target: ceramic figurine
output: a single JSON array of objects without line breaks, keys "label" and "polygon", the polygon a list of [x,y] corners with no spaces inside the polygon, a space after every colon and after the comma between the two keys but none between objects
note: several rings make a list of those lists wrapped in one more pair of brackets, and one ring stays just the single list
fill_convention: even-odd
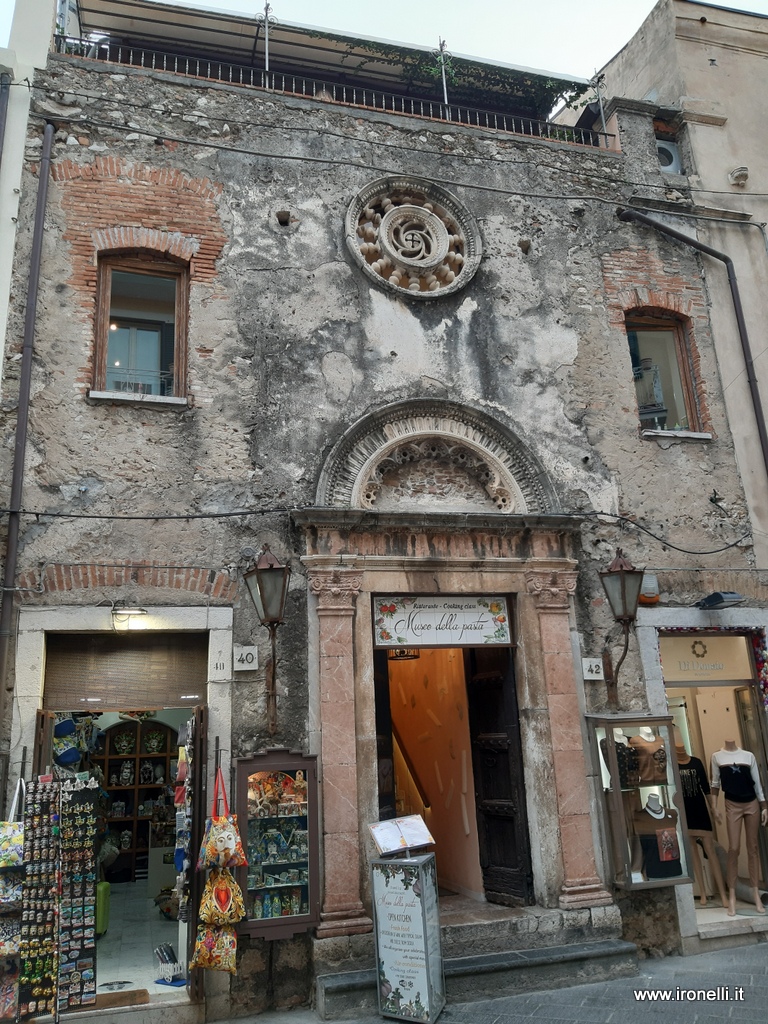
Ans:
[{"label": "ceramic figurine", "polygon": [[126,786],[133,785],[134,779],[134,770],[132,762],[128,761],[124,761],[121,766],[119,781],[119,785]]},{"label": "ceramic figurine", "polygon": [[154,769],[151,761],[142,761],[140,767],[140,780],[142,784],[151,784],[154,777]]}]

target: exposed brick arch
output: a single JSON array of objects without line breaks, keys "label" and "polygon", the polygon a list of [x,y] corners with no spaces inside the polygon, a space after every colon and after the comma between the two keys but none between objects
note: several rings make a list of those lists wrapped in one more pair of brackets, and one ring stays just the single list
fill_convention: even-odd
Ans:
[{"label": "exposed brick arch", "polygon": [[185,262],[190,262],[200,248],[200,238],[189,235],[130,225],[114,225],[103,229],[94,231],[91,235],[95,251],[100,256],[115,252],[139,250],[151,252],[178,259]]},{"label": "exposed brick arch", "polygon": [[676,254],[665,253],[664,258],[648,248],[631,248],[607,253],[602,257],[603,279],[606,304],[610,325],[626,339],[626,323],[628,319],[644,317],[673,320],[684,334],[693,393],[702,430],[714,433],[707,396],[707,386],[701,371],[700,347],[711,343],[711,325],[709,319],[707,297],[701,280],[686,273]]},{"label": "exposed brick arch", "polygon": [[[142,253],[185,264],[190,285],[214,285],[217,278],[217,263],[227,239],[216,203],[223,187],[207,178],[195,178],[174,167],[157,167],[111,157],[100,157],[85,163],[66,158],[52,164],[51,213],[58,203],[63,219],[60,240],[68,247],[69,283],[73,300],[69,308],[83,326],[85,360],[76,379],[84,394],[99,375],[93,338],[96,327],[97,301],[101,256]],[[178,378],[184,378],[182,363],[178,360]],[[184,385],[179,385],[179,394],[185,393]]]},{"label": "exposed brick arch", "polygon": [[104,252],[141,249],[160,252],[189,262],[190,278],[193,282],[213,281],[217,277],[216,263],[227,240],[215,202],[223,187],[207,178],[194,178],[175,168],[151,166],[108,157],[81,164],[67,158],[53,163],[52,169],[66,221],[62,238],[70,246],[72,271],[70,282],[81,294],[86,315],[92,315],[97,273],[97,257]]},{"label": "exposed brick arch", "polygon": [[673,292],[647,288],[632,288],[617,293],[616,299],[621,305],[625,316],[636,315],[648,315],[671,316],[681,320],[691,319],[695,314],[695,303],[692,297]]},{"label": "exposed brick arch", "polygon": [[667,253],[663,259],[649,248],[631,248],[606,253],[602,258],[605,297],[611,323],[622,328],[627,310],[651,309],[689,319],[698,331],[700,326],[708,329],[707,300],[701,280],[692,278],[680,264],[676,255]]},{"label": "exposed brick arch", "polygon": [[226,603],[232,603],[237,595],[237,584],[226,570],[196,567],[155,565],[124,560],[116,560],[108,564],[96,563],[49,563],[38,569],[27,570],[19,575],[16,586],[20,589],[26,602],[34,601],[35,591],[41,595],[100,589],[108,591],[128,586],[134,589],[138,587],[195,594]]}]

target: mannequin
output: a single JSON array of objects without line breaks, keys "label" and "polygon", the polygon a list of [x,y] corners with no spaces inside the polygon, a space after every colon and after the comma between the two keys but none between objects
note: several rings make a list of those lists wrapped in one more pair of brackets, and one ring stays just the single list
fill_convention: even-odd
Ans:
[{"label": "mannequin", "polygon": [[768,804],[765,800],[755,757],[752,753],[739,748],[735,740],[726,739],[722,749],[714,753],[711,760],[712,788],[716,819],[719,823],[722,819],[716,808],[720,788],[724,791],[728,845],[727,868],[726,872],[728,887],[728,916],[734,916],[736,912],[736,885],[741,834],[743,822],[748,860],[749,880],[757,914],[766,914],[758,889],[759,871],[758,846],[758,826],[768,824]]},{"label": "mannequin", "polygon": [[[619,776],[619,785],[622,790],[636,788],[640,783],[639,765],[637,752],[629,746],[628,741],[622,729],[616,728],[613,733]],[[609,765],[607,741],[604,737],[599,741],[606,769]]]},{"label": "mannequin", "polygon": [[675,747],[681,781],[681,789],[686,813],[687,831],[692,840],[692,846],[694,876],[699,887],[700,901],[702,906],[706,906],[708,901],[704,869],[700,847],[700,843],[708,860],[714,881],[717,886],[723,906],[728,907],[725,885],[719,861],[715,848],[712,821],[715,812],[714,801],[705,769],[702,762],[688,753],[684,745],[678,742]]},{"label": "mannequin", "polygon": [[667,783],[667,757],[663,740],[655,734],[650,727],[644,726],[639,729],[638,734],[630,737],[629,746],[637,752],[640,780],[641,785],[650,785]]},{"label": "mannequin", "polygon": [[682,874],[682,869],[677,831],[678,815],[675,810],[663,806],[657,794],[651,793],[648,798],[645,806],[634,814],[633,823],[635,838],[632,867],[633,871],[641,870],[646,878],[651,879],[675,877]]}]

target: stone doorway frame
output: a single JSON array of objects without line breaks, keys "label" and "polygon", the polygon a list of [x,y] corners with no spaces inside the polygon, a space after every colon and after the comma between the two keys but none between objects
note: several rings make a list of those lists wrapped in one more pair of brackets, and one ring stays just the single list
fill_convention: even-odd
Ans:
[{"label": "stone doorway frame", "polygon": [[535,894],[538,905],[574,910],[613,903],[599,876],[599,839],[590,783],[592,771],[584,728],[584,701],[572,600],[576,587],[575,536],[579,525],[567,517],[443,514],[425,516],[389,515],[323,508],[293,513],[294,521],[305,533],[306,554],[302,558],[309,580],[310,698],[316,748],[321,755],[323,894],[319,939],[370,931],[368,863],[373,853],[366,826],[378,817],[376,732],[373,678],[373,631],[371,595],[376,594],[510,594],[513,600],[518,647],[515,656]]}]

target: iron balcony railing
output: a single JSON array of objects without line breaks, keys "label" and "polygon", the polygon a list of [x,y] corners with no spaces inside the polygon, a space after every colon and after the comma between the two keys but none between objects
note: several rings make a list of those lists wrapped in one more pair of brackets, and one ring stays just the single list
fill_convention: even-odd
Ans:
[{"label": "iron balcony railing", "polygon": [[273,93],[302,97],[340,105],[403,115],[504,133],[611,150],[614,136],[606,133],[454,104],[410,97],[352,85],[326,83],[302,76],[281,74],[207,58],[194,57],[110,42],[106,39],[94,40],[56,36],[56,52],[63,54],[233,85],[254,88]]}]

